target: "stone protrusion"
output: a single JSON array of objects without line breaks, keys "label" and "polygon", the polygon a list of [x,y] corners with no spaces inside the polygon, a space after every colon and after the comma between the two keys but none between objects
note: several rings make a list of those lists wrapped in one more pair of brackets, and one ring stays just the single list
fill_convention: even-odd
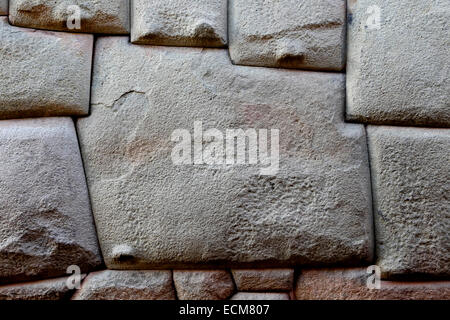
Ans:
[{"label": "stone protrusion", "polygon": [[174,270],[173,273],[174,282],[178,298],[181,300],[221,300],[228,299],[234,292],[234,285],[233,280],[229,272],[224,270],[201,270],[197,271],[185,270]]}]

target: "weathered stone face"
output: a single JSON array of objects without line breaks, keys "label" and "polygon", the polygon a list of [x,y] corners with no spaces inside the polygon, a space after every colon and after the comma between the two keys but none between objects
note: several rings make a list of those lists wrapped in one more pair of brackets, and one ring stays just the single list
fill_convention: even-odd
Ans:
[{"label": "weathered stone face", "polygon": [[347,80],[347,119],[355,121],[376,124],[392,124],[438,126],[450,127],[450,66],[448,62],[450,58],[450,2],[446,0],[433,0],[427,1],[409,0],[405,1],[359,0],[349,2],[348,45]]},{"label": "weathered stone face", "polygon": [[0,191],[2,195],[0,202],[0,283],[25,281],[40,278],[64,276],[68,267],[72,265],[78,265],[82,271],[88,271],[100,265],[101,261],[89,201],[86,183],[74,125],[70,118],[43,118],[33,119],[0,121]]},{"label": "weathered stone face", "polygon": [[305,1],[291,0],[268,1],[262,0],[229,0],[229,42],[230,56],[234,64],[271,67],[296,68],[322,70],[342,70],[345,65],[345,0],[309,0]]},{"label": "weathered stone face", "polygon": [[[129,0],[56,0],[52,1],[38,0],[10,0],[10,21],[13,25],[32,28],[76,32],[83,32],[109,34],[129,34]],[[76,26],[74,18],[79,12],[80,24]],[[72,7],[77,5],[79,9]]]},{"label": "weathered stone face", "polygon": [[223,270],[210,270],[206,271],[194,270],[195,271],[187,270],[174,270],[173,273],[174,283],[177,293],[178,300],[224,300],[229,298],[234,292],[234,284],[230,272]]},{"label": "weathered stone face", "polygon": [[93,35],[69,34],[14,27],[9,25],[6,17],[0,17],[0,119],[45,116],[84,115],[88,114],[89,108],[90,85],[93,42]]},{"label": "weathered stone face", "polygon": [[234,269],[232,272],[238,291],[289,291],[293,289],[294,275],[294,269]]},{"label": "weathered stone face", "polygon": [[368,126],[368,137],[373,181],[377,252],[379,265],[384,278],[430,276],[450,277],[450,204],[448,196],[450,192],[450,129],[437,129],[373,126]]},{"label": "weathered stone face", "polygon": [[286,293],[266,293],[246,292],[238,292],[230,299],[233,300],[290,300],[288,294]]},{"label": "weathered stone face", "polygon": [[81,287],[74,295],[73,300],[175,300],[175,293],[173,287],[171,271],[130,271],[106,270],[103,271],[91,273],[84,281]]},{"label": "weathered stone face", "polygon": [[0,0],[0,15],[7,15],[8,13],[8,0]]},{"label": "weathered stone face", "polygon": [[206,0],[198,1],[176,0],[134,0],[132,4],[132,13],[131,42],[142,44],[181,46],[189,46],[222,47],[227,44],[227,0]]},{"label": "weathered stone face", "polygon": [[[106,263],[109,268],[151,268],[207,266],[276,266],[316,263],[357,263],[372,260],[371,201],[365,134],[363,126],[343,123],[344,97],[344,75],[233,66],[229,61],[226,50],[144,46],[131,45],[126,38],[99,38],[96,48],[91,115],[77,122],[97,228]],[[279,129],[279,171],[273,175],[262,175],[258,165],[175,165],[171,158],[176,143],[170,139],[176,129],[192,130],[195,121],[202,121],[204,129],[253,128]]]}]

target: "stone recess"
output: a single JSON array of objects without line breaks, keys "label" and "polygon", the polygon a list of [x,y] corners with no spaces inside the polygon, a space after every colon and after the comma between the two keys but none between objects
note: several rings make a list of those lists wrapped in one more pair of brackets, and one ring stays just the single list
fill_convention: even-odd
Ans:
[{"label": "stone recess", "polygon": [[371,275],[367,273],[365,268],[357,268],[353,269],[333,269],[303,270],[297,281],[295,295],[298,300],[435,300],[448,299],[450,296],[450,282],[403,282],[381,281],[381,285],[380,289],[369,289],[367,286],[368,277]]},{"label": "stone recess", "polygon": [[243,269],[237,270],[235,268],[232,272],[238,291],[289,291],[293,289],[294,275],[294,269]]},{"label": "stone recess", "polygon": [[[55,0],[51,1],[41,0],[10,0],[10,8],[9,17],[11,24],[18,26],[41,29],[65,31],[94,33],[111,34],[128,34],[130,28],[129,15],[129,0]],[[74,17],[77,13],[76,9],[70,6],[78,6],[81,19],[79,30],[74,24],[74,20],[70,17]]]},{"label": "stone recess", "polygon": [[[125,37],[107,37],[98,39],[96,46],[91,116],[79,119],[77,123],[100,242],[107,266],[112,269],[208,267],[278,267],[316,263],[329,264],[358,264],[372,259],[372,234],[371,197],[365,131],[362,125],[343,123],[345,87],[344,75],[335,73],[321,73],[236,66],[231,64],[226,50],[131,45]],[[280,129],[280,169],[274,176],[261,175],[261,165],[174,165],[171,155],[177,143],[171,141],[172,133],[179,128],[193,131],[194,121],[202,121],[204,129],[216,128],[222,132],[229,128]]]},{"label": "stone recess", "polygon": [[35,282],[16,284],[4,286],[0,286],[0,300],[64,300],[69,299],[73,291],[67,287],[66,281],[67,283],[68,278],[59,278],[57,279],[43,280]]},{"label": "stone recess", "polygon": [[[375,0],[349,0],[347,83],[347,120],[377,124],[389,124],[420,125],[450,127],[450,122],[450,46],[450,0],[432,0],[428,1],[416,0],[395,1]],[[379,27],[377,29],[376,17],[380,12]]]},{"label": "stone recess", "polygon": [[234,285],[233,280],[229,272],[224,270],[193,271],[185,270],[174,270],[173,274],[174,282],[177,293],[178,299],[183,300],[221,300],[228,299],[234,292]]},{"label": "stone recess", "polygon": [[231,59],[235,64],[256,66],[329,70],[341,71],[345,65],[345,0],[280,0],[276,1],[254,0],[229,0],[229,48]]},{"label": "stone recess", "polygon": [[41,118],[33,119],[0,121],[0,195],[0,266],[0,283],[10,283],[42,278],[64,276],[69,265],[78,265],[83,272],[99,266],[101,262],[93,220],[91,213],[86,183],[74,125],[70,118]]},{"label": "stone recess", "polygon": [[450,192],[450,129],[404,128],[400,127],[368,126],[368,136],[373,180],[376,235],[376,247],[379,265],[385,278],[413,276],[433,276],[450,277],[450,201],[448,196]]},{"label": "stone recess", "polygon": [[93,44],[93,35],[87,35],[40,31],[10,26],[6,17],[0,17],[0,119],[45,116],[78,115],[87,115],[89,110],[91,67]]},{"label": "stone recess", "polygon": [[106,270],[104,271],[96,272],[89,274],[78,291],[74,294],[73,300],[172,300],[176,299],[173,287],[171,271],[130,271]]},{"label": "stone recess", "polygon": [[177,0],[134,0],[132,6],[131,39],[131,43],[159,45],[182,46],[221,47],[227,45],[227,0],[205,0],[199,1]]},{"label": "stone recess", "polygon": [[8,0],[0,0],[0,15],[8,15]]},{"label": "stone recess", "polygon": [[232,296],[230,300],[290,300],[289,295],[288,293],[265,293],[245,292],[239,292]]}]

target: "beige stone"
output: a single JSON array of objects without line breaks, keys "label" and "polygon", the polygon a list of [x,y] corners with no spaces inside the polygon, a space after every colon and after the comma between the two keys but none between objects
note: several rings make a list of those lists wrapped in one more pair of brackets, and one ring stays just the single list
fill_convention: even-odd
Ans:
[{"label": "beige stone", "polygon": [[230,299],[233,300],[290,300],[288,294],[286,293],[266,293],[246,292],[238,292]]},{"label": "beige stone", "polygon": [[238,291],[289,291],[293,289],[294,275],[294,269],[233,269],[232,272]]},{"label": "beige stone", "polygon": [[233,280],[229,272],[224,270],[199,270],[195,271],[187,270],[174,270],[173,273],[174,282],[177,293],[178,299],[183,300],[222,300],[227,299],[234,293],[234,285]]},{"label": "beige stone", "polygon": [[[128,34],[130,28],[129,15],[129,0],[55,0],[51,1],[39,0],[10,0],[10,21],[13,25],[31,28],[43,29],[61,31],[109,34]],[[79,14],[81,24],[77,25],[74,19]]]}]

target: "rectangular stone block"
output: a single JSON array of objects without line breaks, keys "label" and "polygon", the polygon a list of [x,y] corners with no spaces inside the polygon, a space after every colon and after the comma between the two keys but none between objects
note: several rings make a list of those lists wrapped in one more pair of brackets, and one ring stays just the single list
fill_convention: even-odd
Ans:
[{"label": "rectangular stone block", "polygon": [[[362,125],[344,123],[345,75],[334,73],[321,73],[236,66],[231,64],[226,50],[131,45],[125,37],[107,37],[98,39],[95,56],[91,115],[77,122],[98,234],[107,266],[116,269],[224,266],[279,267],[303,264],[359,264],[372,259],[372,227],[370,183],[365,133]],[[247,130],[252,146],[241,144],[245,150],[259,148],[259,162],[254,164],[237,156],[233,147],[229,148],[231,162],[225,163],[223,138],[233,129]],[[195,133],[196,149],[194,157],[191,147],[194,126],[197,133],[205,131],[203,140]],[[187,144],[186,159],[179,163],[179,150],[183,143]],[[268,144],[263,143],[265,138],[270,144],[270,162],[261,158]],[[259,143],[250,136],[259,134]]]},{"label": "rectangular stone block", "polygon": [[345,0],[280,0],[276,1],[254,0],[229,0],[229,45],[230,57],[235,64],[257,66],[341,71],[345,65]]},{"label": "rectangular stone block", "polygon": [[448,278],[450,274],[450,201],[448,196],[450,192],[450,129],[435,129],[377,126],[368,126],[368,135],[373,183],[374,197],[377,263],[381,268],[383,278],[400,278],[441,277]]},{"label": "rectangular stone block", "polygon": [[233,269],[232,272],[238,291],[291,291],[293,287],[294,277],[294,269]]},{"label": "rectangular stone block", "polygon": [[226,270],[174,270],[173,272],[174,284],[176,289],[178,300],[224,300],[229,298],[234,292],[235,288],[231,274]]},{"label": "rectangular stone block", "polygon": [[88,0],[56,0],[52,1],[38,0],[10,0],[10,8],[9,17],[11,24],[22,27],[51,30],[71,32],[80,32],[110,34],[128,34],[130,29],[129,14],[129,4],[130,0],[98,0],[94,1]]},{"label": "rectangular stone block", "polygon": [[41,31],[10,26],[6,17],[0,17],[0,119],[48,116],[66,116],[87,115],[89,110],[91,66],[93,47],[93,35],[88,35]]},{"label": "rectangular stone block", "polygon": [[450,127],[450,62],[450,21],[450,0],[432,0],[428,1],[416,0],[395,1],[375,0],[348,0],[348,50],[347,73],[347,120],[375,124],[394,124],[412,126],[429,126]]},{"label": "rectangular stone block", "polygon": [[224,47],[227,43],[227,0],[205,0],[199,1],[177,0],[133,0],[132,5],[131,38],[132,43],[144,44],[178,46],[215,47]]},{"label": "rectangular stone block", "polygon": [[0,15],[8,15],[8,0],[0,0]]}]

